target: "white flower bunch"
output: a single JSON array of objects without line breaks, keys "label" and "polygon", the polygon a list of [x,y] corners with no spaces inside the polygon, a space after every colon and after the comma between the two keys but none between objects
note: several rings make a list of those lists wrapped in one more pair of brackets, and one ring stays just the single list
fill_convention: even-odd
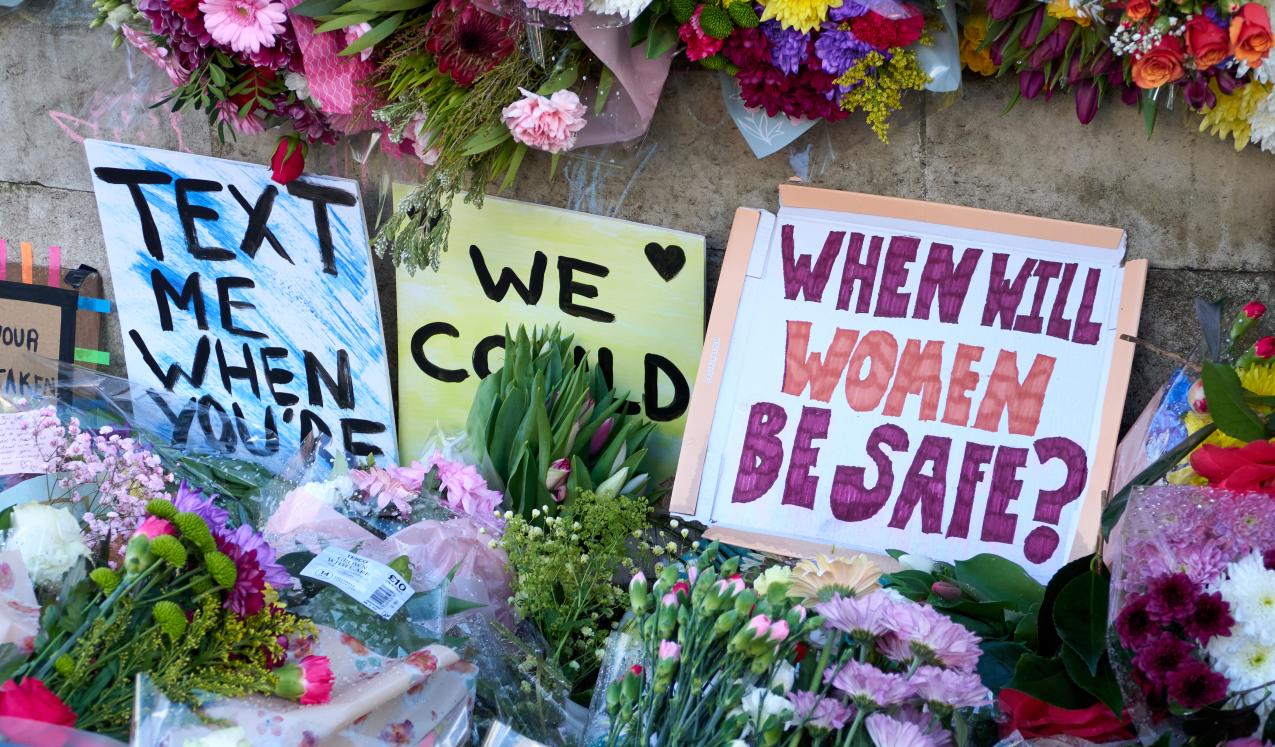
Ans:
[{"label": "white flower bunch", "polygon": [[[1214,636],[1206,648],[1218,671],[1230,679],[1232,692],[1259,688],[1275,680],[1275,571],[1266,569],[1261,551],[1255,551],[1228,566],[1224,573],[1209,590],[1218,592],[1229,605],[1235,622],[1229,636]],[[1267,701],[1267,691],[1260,689],[1247,696],[1246,702]],[[1270,711],[1270,706],[1266,706],[1262,712]]]}]

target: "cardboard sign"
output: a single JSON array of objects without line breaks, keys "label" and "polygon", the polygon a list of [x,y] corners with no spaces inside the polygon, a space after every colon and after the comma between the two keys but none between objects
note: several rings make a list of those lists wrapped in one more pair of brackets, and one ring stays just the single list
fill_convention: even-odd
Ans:
[{"label": "cardboard sign", "polygon": [[10,401],[34,396],[43,392],[57,374],[57,367],[40,365],[41,358],[71,363],[74,357],[77,293],[61,288],[4,281],[0,281],[0,397]]},{"label": "cardboard sign", "polygon": [[736,214],[699,372],[672,500],[672,510],[704,520],[723,539],[794,556],[830,548],[881,553],[892,548],[950,562],[986,551],[1008,557],[1042,579],[1096,542],[1102,493],[1108,482],[1133,349],[1119,334],[1136,334],[1146,261],[1124,263],[1124,231],[929,203],[784,186],[778,216],[742,209]]},{"label": "cardboard sign", "polygon": [[357,184],[349,180],[307,175],[283,187],[271,181],[268,168],[218,159],[90,140],[86,142],[119,312],[130,379],[189,397],[181,410],[166,409],[179,440],[194,427],[232,453],[242,445],[261,456],[293,452],[306,437],[330,437],[332,453],[354,460],[374,455],[383,461],[397,459],[389,377],[376,287]]},{"label": "cardboard sign", "polygon": [[400,444],[404,456],[418,457],[427,439],[439,431],[462,431],[478,382],[493,369],[500,369],[504,328],[561,325],[610,377],[619,390],[630,392],[629,412],[641,412],[658,423],[650,444],[655,475],[671,476],[675,467],[695,370],[703,340],[704,298],[704,240],[701,236],[582,213],[489,197],[481,209],[457,201],[452,207],[449,246],[438,272],[398,273]]}]

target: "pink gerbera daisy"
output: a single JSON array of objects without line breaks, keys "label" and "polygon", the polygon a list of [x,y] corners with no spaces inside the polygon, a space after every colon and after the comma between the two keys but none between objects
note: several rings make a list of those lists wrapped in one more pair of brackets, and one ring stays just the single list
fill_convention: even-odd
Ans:
[{"label": "pink gerbera daisy", "polygon": [[277,36],[283,33],[286,14],[283,3],[267,0],[203,0],[199,5],[199,9],[204,15],[204,26],[215,42],[228,46],[234,52],[256,55],[261,49],[273,46]]}]

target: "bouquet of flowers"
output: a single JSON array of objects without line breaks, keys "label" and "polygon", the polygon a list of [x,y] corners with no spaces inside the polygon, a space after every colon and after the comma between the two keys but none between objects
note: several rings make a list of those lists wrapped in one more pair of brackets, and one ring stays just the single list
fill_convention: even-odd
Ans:
[{"label": "bouquet of flowers", "polygon": [[651,587],[640,575],[630,586],[631,608],[636,617],[630,627],[639,661],[606,689],[606,708],[611,720],[607,744],[689,744],[706,745],[803,743],[827,740],[842,744],[869,743],[881,745],[946,743],[969,708],[990,704],[990,696],[974,672],[980,655],[978,636],[930,608],[876,589],[880,571],[861,555],[852,559],[820,557],[791,569],[780,564],[765,568],[749,588],[731,560],[715,568],[716,543],[683,570],[669,564]]},{"label": "bouquet of flowers", "polygon": [[1268,610],[1275,595],[1275,533],[1268,495],[1182,486],[1159,486],[1141,489],[1124,523],[1122,549],[1116,562],[1113,595],[1113,652],[1126,675],[1121,681],[1135,718],[1143,733],[1153,733],[1169,722],[1202,745],[1262,735],[1273,705],[1270,697],[1275,686],[1275,655]]}]

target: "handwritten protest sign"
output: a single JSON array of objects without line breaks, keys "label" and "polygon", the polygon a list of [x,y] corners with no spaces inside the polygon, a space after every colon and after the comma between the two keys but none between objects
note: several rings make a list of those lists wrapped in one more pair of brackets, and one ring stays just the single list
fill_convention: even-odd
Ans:
[{"label": "handwritten protest sign", "polygon": [[57,375],[56,367],[42,364],[45,359],[72,362],[74,350],[77,296],[74,291],[62,288],[5,281],[0,281],[0,397],[11,400],[32,396],[41,392]]},{"label": "handwritten protest sign", "polygon": [[331,438],[332,453],[353,460],[373,456],[392,461],[397,457],[390,386],[379,306],[357,183],[347,180],[307,175],[283,187],[272,182],[266,167],[192,155],[89,140],[86,144],[112,274],[130,378],[187,397],[179,410],[156,398],[179,440],[196,428],[230,452],[243,447],[260,456],[291,452],[308,436]]},{"label": "handwritten protest sign", "polygon": [[673,474],[695,369],[703,339],[704,297],[704,242],[701,236],[582,213],[489,197],[480,209],[458,202],[452,207],[449,246],[438,272],[398,273],[400,445],[404,455],[418,456],[428,439],[438,431],[462,431],[477,383],[501,362],[504,328],[561,325],[630,399],[629,412],[641,412],[658,423],[651,440],[651,458],[656,474]]},{"label": "handwritten protest sign", "polygon": [[716,536],[791,555],[830,547],[881,553],[890,548],[948,561],[988,551],[1015,560],[1043,579],[1096,540],[1102,488],[1107,484],[1133,349],[1119,334],[1136,332],[1146,262],[1123,263],[1124,232],[1113,229],[894,199],[785,186],[778,216],[741,209],[737,215],[715,301],[672,500],[672,509],[710,523]]}]

